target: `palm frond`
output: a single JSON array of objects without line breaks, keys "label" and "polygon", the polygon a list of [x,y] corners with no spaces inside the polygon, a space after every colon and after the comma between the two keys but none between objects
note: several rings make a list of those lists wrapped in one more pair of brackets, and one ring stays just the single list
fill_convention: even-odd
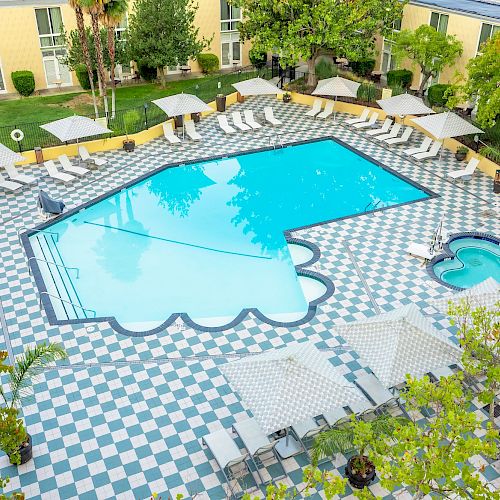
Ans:
[{"label": "palm frond", "polygon": [[400,416],[396,417],[389,415],[381,415],[374,419],[371,423],[372,429],[376,437],[377,436],[389,436],[393,434],[394,430],[403,425],[406,425],[410,421],[406,418]]},{"label": "palm frond", "polygon": [[44,368],[58,360],[67,359],[67,354],[63,347],[57,344],[50,343],[47,345],[44,343],[32,347],[28,347],[22,355],[17,358],[14,368],[10,374],[11,407],[17,406],[23,398],[31,394],[32,390],[32,384]]},{"label": "palm frond", "polygon": [[350,425],[342,428],[334,428],[321,433],[315,438],[312,454],[313,463],[316,463],[324,457],[329,457],[334,455],[337,453],[345,453],[354,449],[353,438],[354,436]]}]

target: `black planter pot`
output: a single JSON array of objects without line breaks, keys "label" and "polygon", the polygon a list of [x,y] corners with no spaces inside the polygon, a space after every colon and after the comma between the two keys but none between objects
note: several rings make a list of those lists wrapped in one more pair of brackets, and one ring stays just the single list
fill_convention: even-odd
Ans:
[{"label": "black planter pot", "polygon": [[[28,433],[27,436],[28,440],[26,446],[21,446],[19,450],[20,452],[20,457],[21,459],[20,464],[15,464],[18,465],[24,464],[26,463],[30,460],[32,459],[32,441],[31,437]],[[11,459],[11,463],[13,463],[12,461]]]},{"label": "black planter pot", "polygon": [[463,161],[466,158],[467,154],[468,153],[456,152],[455,154],[455,158],[459,161]]},{"label": "black planter pot", "polygon": [[286,95],[283,95],[283,102],[287,103],[291,102],[292,98],[291,95],[287,94],[289,95],[284,94]]},{"label": "black planter pot", "polygon": [[201,118],[201,113],[191,113],[191,118],[195,123],[199,123]]},{"label": "black planter pot", "polygon": [[348,461],[345,469],[345,473],[349,481],[350,485],[358,489],[361,489],[368,486],[375,479],[376,475],[375,468],[373,467],[372,471],[367,474],[366,478],[353,472],[352,467],[352,460],[359,457],[351,457]]},{"label": "black planter pot", "polygon": [[216,96],[216,103],[217,111],[220,112],[225,112],[226,108],[226,96]]},{"label": "black planter pot", "polygon": [[133,152],[135,148],[135,141],[133,140],[127,140],[123,141],[123,149],[127,152]]}]

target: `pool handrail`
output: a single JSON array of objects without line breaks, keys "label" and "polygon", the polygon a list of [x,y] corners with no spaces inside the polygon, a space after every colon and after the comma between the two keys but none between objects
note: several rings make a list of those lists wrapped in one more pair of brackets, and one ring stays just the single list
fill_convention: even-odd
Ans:
[{"label": "pool handrail", "polygon": [[84,311],[87,311],[93,313],[93,317],[96,318],[97,314],[95,310],[90,309],[74,303],[68,300],[62,298],[56,295],[50,293],[46,291],[41,291],[40,293],[39,291],[40,301],[40,308],[42,304],[42,295],[44,294],[54,298],[71,305],[71,306],[76,307]]},{"label": "pool handrail", "polygon": [[[34,260],[46,263],[46,264],[50,264],[60,268],[63,268],[67,270],[76,270],[76,279],[79,279],[80,274],[80,270],[78,267],[74,267],[66,266],[65,265],[39,258],[38,258],[34,256],[28,259],[28,265],[32,259],[33,260]],[[29,265],[28,267],[31,275],[31,266]]]}]

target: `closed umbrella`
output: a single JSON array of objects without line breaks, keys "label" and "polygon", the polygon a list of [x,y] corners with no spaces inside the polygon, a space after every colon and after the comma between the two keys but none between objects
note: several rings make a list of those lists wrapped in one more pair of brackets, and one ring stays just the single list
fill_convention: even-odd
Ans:
[{"label": "closed umbrella", "polygon": [[461,349],[449,340],[443,333],[439,332],[413,303],[386,313],[335,328],[335,333],[342,336],[346,341],[367,363],[370,368],[386,388],[391,388],[405,381],[406,374],[419,378],[434,369],[445,367],[459,362],[461,357]]},{"label": "closed umbrella", "polygon": [[412,119],[413,123],[418,125],[439,140],[460,136],[481,133],[483,133],[483,131],[457,115],[454,113],[449,111],[442,113],[420,117]]},{"label": "closed umbrella", "polygon": [[239,92],[241,96],[275,95],[284,93],[283,91],[268,81],[259,77],[231,84]]},{"label": "closed umbrella", "polygon": [[67,142],[81,139],[89,137],[113,132],[92,119],[81,116],[75,115],[73,116],[61,119],[42,125],[41,128],[42,128],[58,138],[62,142]]},{"label": "closed umbrella", "polygon": [[[335,104],[338,97],[349,97],[356,98],[360,83],[341,77],[337,76],[331,78],[320,80],[311,95],[321,95],[334,96]],[[336,111],[336,106],[334,106],[334,121],[335,123]]]},{"label": "closed umbrella", "polygon": [[26,159],[22,155],[18,153],[13,151],[4,145],[0,143],[0,166],[7,166]]}]

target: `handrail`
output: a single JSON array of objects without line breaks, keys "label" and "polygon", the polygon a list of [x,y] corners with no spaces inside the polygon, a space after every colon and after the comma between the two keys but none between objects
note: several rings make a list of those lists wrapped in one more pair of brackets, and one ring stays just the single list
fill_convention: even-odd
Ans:
[{"label": "handrail", "polygon": [[57,299],[61,301],[71,305],[71,306],[76,307],[84,311],[87,311],[93,313],[93,318],[97,317],[97,315],[96,311],[88,308],[85,308],[79,305],[67,300],[63,299],[62,298],[58,296],[45,291],[41,291],[43,292],[39,292],[40,298],[40,307],[42,303],[42,300],[41,295],[44,294]]},{"label": "handrail", "polygon": [[40,229],[29,228],[25,226],[24,226],[19,229],[18,228],[17,235],[20,242],[20,235],[21,231],[26,230],[32,231],[38,233],[38,232],[46,234],[56,235],[56,241],[57,243],[59,239],[59,235],[57,232]]},{"label": "handrail", "polygon": [[[78,267],[73,267],[67,266],[43,259],[39,258],[33,256],[28,259],[28,264],[32,260],[41,261],[39,262],[44,262],[47,264],[55,265],[56,267],[63,268],[69,270],[76,270],[76,279],[79,279],[80,273],[80,271]],[[29,266],[30,273],[31,275],[31,267]]]}]

